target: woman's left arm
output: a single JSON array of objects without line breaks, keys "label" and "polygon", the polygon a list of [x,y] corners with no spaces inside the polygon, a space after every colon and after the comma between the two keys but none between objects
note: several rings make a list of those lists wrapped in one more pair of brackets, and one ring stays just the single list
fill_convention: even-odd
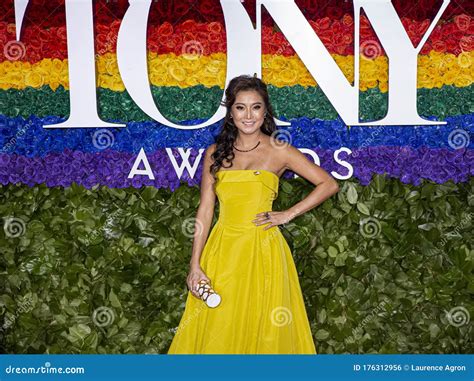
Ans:
[{"label": "woman's left arm", "polygon": [[336,180],[327,172],[319,166],[312,162],[301,152],[290,144],[283,150],[286,163],[286,168],[305,178],[316,186],[314,190],[305,198],[285,211],[288,213],[288,221],[314,208],[339,191],[339,186]]},{"label": "woman's left arm", "polygon": [[266,230],[277,225],[286,223],[298,216],[314,208],[339,191],[339,186],[336,180],[327,172],[319,166],[313,163],[302,153],[295,147],[289,145],[281,150],[284,157],[286,170],[288,169],[303,177],[315,185],[315,189],[302,200],[294,205],[290,208],[284,211],[279,211],[269,212],[270,218],[266,218],[264,213],[259,213],[254,221],[257,225],[270,224],[263,229]]}]

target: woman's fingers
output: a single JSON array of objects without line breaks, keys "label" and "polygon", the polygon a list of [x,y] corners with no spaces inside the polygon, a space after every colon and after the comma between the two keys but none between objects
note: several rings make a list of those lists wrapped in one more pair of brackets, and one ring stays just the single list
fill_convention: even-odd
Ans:
[{"label": "woman's fingers", "polygon": [[198,298],[200,297],[198,292],[197,290],[198,284],[201,280],[205,280],[206,282],[210,283],[210,281],[208,277],[203,273],[191,273],[193,274],[189,274],[187,278],[187,282],[188,290],[191,291],[192,295],[193,295]]}]

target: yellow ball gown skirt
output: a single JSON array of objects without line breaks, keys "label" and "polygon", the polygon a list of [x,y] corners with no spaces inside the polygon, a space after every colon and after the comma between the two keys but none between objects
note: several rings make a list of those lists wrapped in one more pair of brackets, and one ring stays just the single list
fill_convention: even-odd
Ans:
[{"label": "yellow ball gown skirt", "polygon": [[279,176],[266,170],[219,170],[215,187],[220,206],[219,218],[211,231],[201,254],[200,265],[210,280],[213,288],[221,297],[221,303],[213,309],[188,291],[185,309],[167,354],[316,354],[315,348],[294,261],[289,247],[278,226],[263,230],[266,224],[257,226],[252,221],[258,213],[272,210],[272,203],[278,194]]}]

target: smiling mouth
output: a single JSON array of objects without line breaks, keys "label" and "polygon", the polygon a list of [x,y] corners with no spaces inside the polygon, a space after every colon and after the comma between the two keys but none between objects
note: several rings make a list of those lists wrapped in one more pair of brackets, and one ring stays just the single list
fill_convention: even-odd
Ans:
[{"label": "smiling mouth", "polygon": [[255,124],[255,122],[241,122],[246,125],[251,125]]}]

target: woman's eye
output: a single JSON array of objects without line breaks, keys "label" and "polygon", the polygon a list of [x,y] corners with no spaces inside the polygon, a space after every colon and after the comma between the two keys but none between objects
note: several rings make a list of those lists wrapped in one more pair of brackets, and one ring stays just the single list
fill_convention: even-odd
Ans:
[{"label": "woman's eye", "polygon": [[236,109],[238,110],[240,110],[244,107],[241,106],[237,106]]},{"label": "woman's eye", "polygon": [[261,106],[255,106],[255,110],[256,108],[257,110],[261,108]]}]

